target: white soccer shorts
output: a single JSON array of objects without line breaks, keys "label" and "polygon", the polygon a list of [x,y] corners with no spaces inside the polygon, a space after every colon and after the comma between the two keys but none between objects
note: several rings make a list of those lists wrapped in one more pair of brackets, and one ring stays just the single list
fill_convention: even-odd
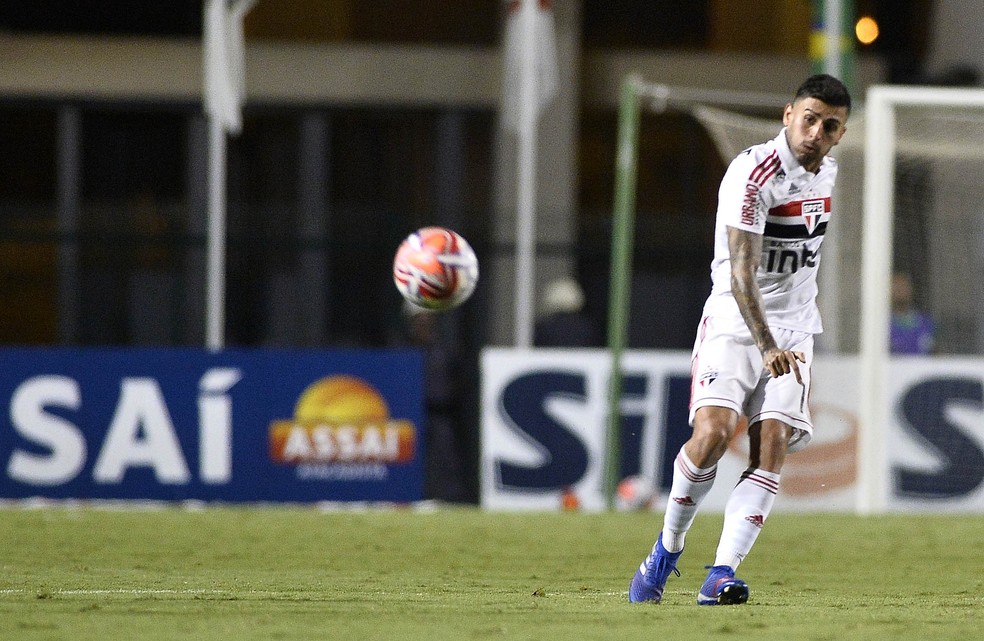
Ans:
[{"label": "white soccer shorts", "polygon": [[701,321],[693,350],[690,412],[689,419],[692,426],[697,408],[708,406],[716,406],[730,408],[747,417],[750,426],[764,419],[778,419],[794,428],[787,451],[796,451],[806,446],[812,437],[813,427],[809,406],[813,349],[813,334],[778,328],[771,330],[779,348],[803,352],[806,363],[797,362],[802,380],[801,385],[791,373],[773,379],[763,366],[762,357],[743,321],[738,325],[735,321],[704,316]]}]

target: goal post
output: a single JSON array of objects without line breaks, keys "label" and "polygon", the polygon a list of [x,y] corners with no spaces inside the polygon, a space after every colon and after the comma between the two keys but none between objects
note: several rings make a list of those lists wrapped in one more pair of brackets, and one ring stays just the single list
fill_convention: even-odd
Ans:
[{"label": "goal post", "polygon": [[621,413],[620,409],[623,379],[621,361],[627,339],[632,271],[632,253],[634,242],[635,200],[639,138],[641,80],[637,76],[629,75],[624,79],[621,90],[618,118],[612,236],[607,340],[611,358],[607,410],[608,416],[604,476],[606,501],[609,510],[614,509],[617,486],[620,475]]},{"label": "goal post", "polygon": [[[943,194],[925,196],[935,202],[924,206],[927,225],[947,228],[947,211],[981,204],[982,189],[961,180],[961,174],[971,174],[971,181],[984,162],[984,89],[969,89],[882,85],[869,88],[865,105],[864,205],[859,366],[861,388],[859,416],[862,428],[859,442],[857,511],[865,515],[887,511],[891,490],[888,435],[892,417],[888,401],[887,380],[891,363],[889,339],[891,279],[898,252],[895,245],[899,214],[909,204],[896,202],[902,179],[896,172],[899,160],[923,162],[932,181],[932,187]],[[924,278],[938,283],[944,278],[955,279],[959,272],[944,265],[936,269],[941,275],[929,274]],[[958,239],[961,234],[977,234],[975,227],[956,226],[936,233]],[[942,252],[934,253],[933,243],[923,239],[923,250],[930,256],[924,263],[939,263]],[[955,212],[974,222],[976,212]],[[980,307],[963,310],[963,315],[973,317]],[[938,202],[943,198],[960,203],[956,207]],[[945,316],[960,316],[961,310],[953,310]],[[970,354],[974,352],[973,343],[965,346]],[[955,344],[943,349],[956,352]],[[944,316],[939,308],[936,316]]]}]

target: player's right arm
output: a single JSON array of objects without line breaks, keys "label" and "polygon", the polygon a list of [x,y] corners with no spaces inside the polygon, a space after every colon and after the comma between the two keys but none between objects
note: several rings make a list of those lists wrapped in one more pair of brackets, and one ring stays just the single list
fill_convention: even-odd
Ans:
[{"label": "player's right arm", "polygon": [[755,343],[763,357],[763,365],[773,378],[792,372],[798,382],[803,383],[797,362],[805,362],[805,356],[800,352],[779,349],[769,327],[764,309],[764,305],[757,279],[757,274],[762,254],[763,236],[755,232],[728,226],[727,230],[731,267],[731,292]]},{"label": "player's right arm", "polygon": [[729,167],[719,189],[719,219],[724,221],[726,228],[726,240],[731,271],[730,276],[731,293],[756,345],[762,354],[764,367],[774,378],[792,372],[798,382],[802,382],[797,363],[806,361],[802,353],[779,349],[769,327],[757,276],[762,256],[764,231],[767,213],[761,197],[761,189],[781,167],[776,151],[765,145],[750,148],[738,156]]}]

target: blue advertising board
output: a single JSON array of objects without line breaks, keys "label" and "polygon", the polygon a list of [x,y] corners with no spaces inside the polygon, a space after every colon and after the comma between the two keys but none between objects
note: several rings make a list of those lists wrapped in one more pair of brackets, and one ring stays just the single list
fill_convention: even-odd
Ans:
[{"label": "blue advertising board", "polygon": [[423,357],[418,350],[226,350],[217,352],[195,349],[24,349],[1,349],[0,388],[0,498],[203,500],[208,501],[414,501],[423,497]]}]

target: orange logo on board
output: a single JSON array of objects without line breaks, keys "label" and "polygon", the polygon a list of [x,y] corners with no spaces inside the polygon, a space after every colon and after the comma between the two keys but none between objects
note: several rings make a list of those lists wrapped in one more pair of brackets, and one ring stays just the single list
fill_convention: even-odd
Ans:
[{"label": "orange logo on board", "polygon": [[387,402],[376,389],[364,381],[355,377],[341,375],[323,378],[309,385],[300,396],[295,407],[293,419],[276,419],[270,424],[269,437],[270,457],[275,462],[285,464],[396,464],[410,462],[414,457],[416,445],[416,431],[411,420],[390,418]]}]

